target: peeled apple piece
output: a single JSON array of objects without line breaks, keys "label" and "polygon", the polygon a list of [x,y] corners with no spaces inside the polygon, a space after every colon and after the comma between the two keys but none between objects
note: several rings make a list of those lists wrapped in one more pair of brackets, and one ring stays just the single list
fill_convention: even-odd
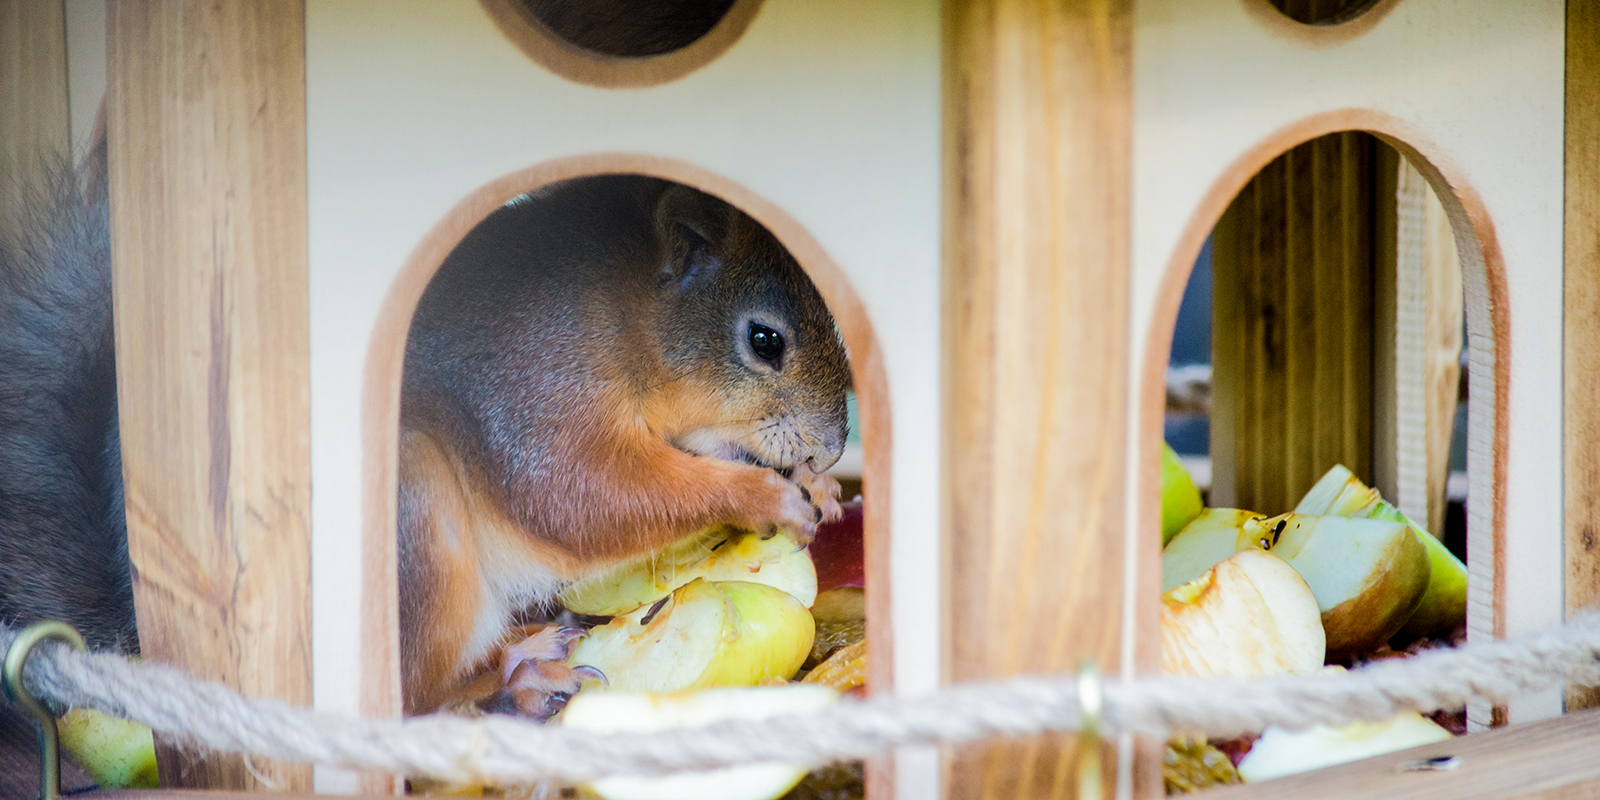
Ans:
[{"label": "peeled apple piece", "polygon": [[734,581],[712,582],[697,578],[651,606],[643,607],[591,630],[573,649],[568,662],[595,667],[607,675],[610,690],[666,693],[716,686],[752,686],[767,678],[789,679],[799,670],[811,648],[815,627],[810,613],[792,595],[767,585]]},{"label": "peeled apple piece", "polygon": [[[573,697],[561,716],[563,726],[603,732],[635,731],[642,732],[701,726],[732,719],[760,719],[795,714],[816,713],[835,705],[839,693],[821,685],[794,684],[789,686],[714,690],[667,696],[621,692],[583,692]],[[777,764],[752,764],[718,770],[648,778],[616,777],[594,781],[590,788],[606,800],[772,800],[791,790],[806,773],[805,767]]]},{"label": "peeled apple piece", "polygon": [[1174,450],[1163,441],[1161,467],[1163,546],[1181,529],[1203,511],[1202,498],[1188,471],[1183,467]]},{"label": "peeled apple piece", "polygon": [[1168,591],[1198,577],[1217,563],[1253,543],[1241,540],[1242,528],[1247,520],[1265,518],[1254,512],[1239,509],[1207,508],[1173,537],[1162,552],[1162,591]]},{"label": "peeled apple piece", "polygon": [[1319,725],[1300,731],[1291,732],[1274,726],[1267,728],[1238,766],[1238,773],[1246,782],[1258,782],[1407,749],[1450,739],[1452,735],[1441,726],[1415,712],[1405,712],[1383,722],[1358,722],[1335,729]]},{"label": "peeled apple piece", "polygon": [[158,788],[159,782],[151,729],[143,725],[88,709],[76,708],[67,712],[58,722],[58,733],[62,747],[92,776],[101,788]]},{"label": "peeled apple piece", "polygon": [[1431,575],[1426,549],[1409,526],[1402,523],[1292,513],[1245,523],[1242,534],[1288,563],[1303,577],[1316,597],[1326,635],[1327,652],[1333,656],[1366,653],[1385,645],[1419,607]]},{"label": "peeled apple piece", "polygon": [[1197,579],[1165,593],[1161,602],[1162,671],[1169,675],[1252,678],[1288,673],[1307,673],[1321,668],[1325,658],[1324,635],[1317,603],[1305,580],[1284,561],[1262,550],[1249,547],[1220,562]]},{"label": "peeled apple piece", "polygon": [[1394,506],[1383,499],[1377,490],[1366,486],[1344,465],[1336,465],[1319,480],[1296,507],[1296,513],[1335,515],[1403,523],[1411,527],[1426,550],[1430,566],[1429,583],[1419,607],[1400,631],[1411,636],[1422,636],[1453,628],[1464,622],[1466,617],[1467,573],[1465,565],[1448,550],[1441,541],[1414,523]]},{"label": "peeled apple piece", "polygon": [[650,558],[638,560],[568,587],[558,598],[564,607],[577,613],[601,616],[624,614],[651,603],[699,577],[709,581],[741,581],[768,585],[793,595],[806,608],[814,602],[817,592],[817,576],[810,557],[791,535],[782,532],[766,540],[750,532],[727,526],[705,530]]}]

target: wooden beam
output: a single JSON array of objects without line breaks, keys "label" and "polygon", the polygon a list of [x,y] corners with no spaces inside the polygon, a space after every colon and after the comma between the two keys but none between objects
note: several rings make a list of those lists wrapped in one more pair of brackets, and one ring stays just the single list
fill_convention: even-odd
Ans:
[{"label": "wooden beam", "polygon": [[[1567,0],[1565,143],[1564,329],[1564,410],[1566,613],[1600,605],[1600,0]],[[1569,709],[1600,705],[1600,690],[1570,690],[1567,700]]]},{"label": "wooden beam", "polygon": [[68,164],[71,157],[64,6],[60,0],[0,0],[0,224],[16,224],[21,194],[40,182],[48,168]]},{"label": "wooden beam", "polygon": [[[1107,676],[1123,670],[1120,651],[1125,625],[1155,630],[1156,586],[1138,607],[1149,624],[1123,618],[1125,460],[1128,439],[1129,211],[1131,100],[1131,10],[1128,1],[1039,3],[1016,0],[949,1],[945,6],[945,439],[948,590],[948,680],[957,681],[1074,671],[1081,656],[1092,656]],[[1074,796],[1075,745],[1069,736],[964,747],[950,767],[947,795],[962,798],[1041,798]],[[1159,655],[1147,645],[1140,667],[1155,668]],[[1140,785],[1143,793],[1159,793],[1159,779]],[[1154,761],[1144,760],[1139,780],[1148,781]]]},{"label": "wooden beam", "polygon": [[[108,29],[108,118],[118,382],[129,542],[142,653],[149,660],[177,664],[200,679],[219,681],[250,695],[309,705],[311,698],[309,563],[309,376],[306,219],[304,6],[296,0],[208,3],[191,0],[110,3]],[[163,786],[310,791],[310,768],[192,754],[157,741]]]},{"label": "wooden beam", "polygon": [[1298,146],[1267,165],[1241,191],[1216,226],[1213,236],[1213,425],[1229,436],[1213,438],[1213,505],[1242,507],[1271,515],[1288,511],[1327,469],[1342,462],[1369,483],[1372,479],[1373,273],[1372,250],[1372,160],[1376,141],[1364,133],[1332,133]]}]

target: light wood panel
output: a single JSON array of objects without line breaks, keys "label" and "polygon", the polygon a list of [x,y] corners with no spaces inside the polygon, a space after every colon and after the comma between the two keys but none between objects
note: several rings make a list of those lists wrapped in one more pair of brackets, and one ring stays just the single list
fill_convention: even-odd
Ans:
[{"label": "light wood panel", "polygon": [[1373,279],[1372,246],[1372,162],[1375,140],[1362,133],[1335,133],[1299,145],[1267,165],[1240,192],[1219,221],[1213,235],[1213,505],[1246,508],[1270,514],[1291,510],[1306,490],[1331,466],[1342,463],[1370,482],[1372,473]]},{"label": "light wood panel", "polygon": [[[1128,2],[1042,4],[1012,0],[946,3],[945,344],[948,681],[1069,672],[1087,655],[1109,676],[1123,669],[1118,651],[1123,627],[1123,595],[1127,362],[1131,11]],[[949,797],[1034,798],[1074,796],[1076,758],[1070,736],[965,747],[953,759],[946,791]],[[1153,585],[1135,608],[1154,619],[1157,595]],[[1142,792],[1151,790],[1147,760],[1138,771]],[[1141,652],[1141,666],[1154,666],[1157,653]]]},{"label": "light wood panel", "polygon": [[[1567,27],[1564,279],[1564,412],[1566,613],[1600,605],[1600,0],[1567,0]],[[1567,698],[1568,709],[1600,705],[1600,690],[1569,691]]]},{"label": "light wood panel", "polygon": [[[304,7],[299,1],[271,0],[215,4],[180,0],[111,3],[108,27],[108,116],[118,380],[130,552],[142,653],[149,660],[177,664],[201,679],[219,681],[252,695],[310,704],[309,447],[304,60]],[[310,768],[183,753],[161,741],[157,747],[164,787],[310,790]]]},{"label": "light wood panel", "polygon": [[16,221],[19,201],[28,186],[37,186],[46,169],[64,164],[71,158],[64,5],[58,0],[0,0],[0,223],[11,224]]}]

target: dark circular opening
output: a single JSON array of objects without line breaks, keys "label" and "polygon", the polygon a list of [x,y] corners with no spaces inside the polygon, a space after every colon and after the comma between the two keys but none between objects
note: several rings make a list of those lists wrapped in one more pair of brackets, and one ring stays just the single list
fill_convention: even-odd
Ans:
[{"label": "dark circular opening", "polygon": [[1377,0],[1268,0],[1268,2],[1286,16],[1300,23],[1312,25],[1333,25],[1346,22],[1360,15],[1376,4]]},{"label": "dark circular opening", "polygon": [[710,32],[723,18],[734,4],[734,0],[518,0],[528,14],[546,27],[550,33],[583,50],[611,57],[634,58],[662,55],[685,48]]}]

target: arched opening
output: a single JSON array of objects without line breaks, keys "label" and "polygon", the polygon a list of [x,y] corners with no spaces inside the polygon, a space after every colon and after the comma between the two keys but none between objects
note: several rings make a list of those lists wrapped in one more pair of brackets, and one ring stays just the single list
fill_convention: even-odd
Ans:
[{"label": "arched opening", "polygon": [[[823,526],[812,552],[821,547],[830,529],[837,538],[829,546],[851,564],[828,565],[817,555],[819,601],[811,608],[819,641],[832,621],[835,649],[853,634],[870,650],[866,682],[871,691],[887,690],[890,673],[886,625],[864,626],[863,620],[888,618],[887,522],[889,461],[887,387],[873,332],[862,306],[839,268],[793,218],[745,188],[693,166],[646,156],[606,154],[548,162],[494,181],[469,195],[424,238],[388,291],[376,335],[368,350],[363,403],[365,497],[363,597],[369,612],[363,615],[363,711],[380,716],[399,716],[404,694],[400,622],[402,560],[396,538],[399,517],[402,393],[407,342],[418,307],[441,268],[489,222],[562,197],[563,188],[599,181],[653,186],[662,205],[666,193],[736,210],[790,255],[831,315],[845,347],[860,427],[836,467],[846,471],[837,479],[847,490],[841,500],[857,502],[855,554],[848,554],[849,526]],[[761,319],[763,323],[794,335],[784,319]],[[757,463],[766,455],[745,451],[736,455]],[[808,653],[807,668],[830,654]],[[679,449],[699,447],[704,441],[675,443]],[[577,621],[586,626],[601,621],[584,617]]]},{"label": "arched opening", "polygon": [[531,59],[571,81],[602,87],[635,87],[652,86],[676,80],[715,60],[739,39],[759,9],[762,0],[667,0],[645,3],[610,0],[602,2],[561,2],[557,0],[483,0],[483,5],[501,32]]},{"label": "arched opening", "polygon": [[[1381,418],[1404,379],[1420,385],[1428,354],[1396,350],[1402,337],[1426,338],[1395,327],[1404,317],[1405,291],[1427,292],[1428,286],[1397,286],[1405,274],[1395,260],[1422,256],[1395,251],[1426,238],[1428,194],[1437,199],[1432,217],[1459,263],[1456,284],[1433,289],[1442,298],[1454,290],[1465,308],[1465,364],[1472,396],[1466,411],[1466,485],[1471,486],[1464,540],[1466,629],[1475,637],[1497,635],[1503,628],[1503,500],[1506,423],[1504,407],[1509,329],[1502,263],[1492,226],[1477,196],[1444,154],[1419,133],[1376,111],[1342,111],[1304,120],[1274,134],[1237,159],[1210,191],[1185,229],[1160,286],[1145,357],[1139,426],[1146,519],[1161,519],[1162,442],[1169,432],[1186,443],[1208,492],[1206,507],[1240,506],[1265,518],[1288,512],[1356,517],[1364,522],[1385,517],[1365,493],[1360,511],[1308,494],[1333,464],[1344,463],[1365,486],[1380,485],[1387,501],[1398,503],[1396,484],[1419,479],[1415,462],[1410,475],[1397,475],[1396,459],[1427,452],[1422,441],[1396,442],[1397,425],[1422,437],[1422,422]],[[1325,647],[1316,662],[1356,663],[1450,633],[1403,630],[1433,587],[1424,576],[1408,582],[1406,608],[1389,614],[1401,627],[1376,635],[1337,629],[1337,604],[1318,596]],[[1173,588],[1207,558],[1167,545],[1187,536],[1190,549],[1198,541],[1179,520],[1175,531],[1162,530],[1163,589]],[[1421,529],[1448,528],[1445,485],[1415,488],[1405,510]],[[1179,318],[1191,327],[1199,315],[1211,326],[1210,343],[1197,347],[1178,333]],[[1169,408],[1189,415],[1192,429],[1199,413],[1211,412],[1209,443],[1167,415]],[[1168,369],[1183,350],[1211,355],[1204,368]],[[1453,415],[1440,413],[1448,455]],[[1488,724],[1488,709],[1471,709],[1473,724]],[[1432,551],[1417,547],[1413,567],[1432,559]],[[1395,542],[1413,538],[1391,519]],[[1213,309],[1197,315],[1193,302],[1204,299]],[[1418,218],[1405,218],[1408,196]],[[1239,444],[1247,440],[1253,451],[1240,455]],[[1439,504],[1425,502],[1437,488]],[[1319,178],[1336,184],[1318,189]]]}]

